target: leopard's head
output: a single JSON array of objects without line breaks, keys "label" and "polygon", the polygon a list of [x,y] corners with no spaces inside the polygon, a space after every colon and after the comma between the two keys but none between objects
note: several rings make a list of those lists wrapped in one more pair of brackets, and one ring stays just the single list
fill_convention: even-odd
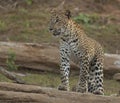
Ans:
[{"label": "leopard's head", "polygon": [[52,31],[53,35],[57,36],[55,35],[59,35],[64,34],[64,33],[66,30],[67,24],[69,23],[67,23],[71,16],[71,15],[69,10],[66,10],[62,8],[63,9],[59,8],[55,8],[51,10],[51,16],[49,24],[49,29],[51,33]]}]

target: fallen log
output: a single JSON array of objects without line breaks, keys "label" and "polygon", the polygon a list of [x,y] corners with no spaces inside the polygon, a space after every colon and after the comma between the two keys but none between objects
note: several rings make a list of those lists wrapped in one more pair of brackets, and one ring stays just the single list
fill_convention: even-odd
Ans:
[{"label": "fallen log", "polygon": [[120,82],[120,73],[116,73],[113,77],[113,79]]},{"label": "fallen log", "polygon": [[0,73],[2,74],[9,79],[15,82],[20,84],[24,84],[25,82],[19,78],[14,74],[11,72],[6,70],[5,68],[1,67],[0,68]]},{"label": "fallen log", "polygon": [[113,78],[114,74],[119,73],[120,71],[120,55],[116,54],[109,54],[105,53],[104,67],[104,71],[105,77],[109,78]]},{"label": "fallen log", "polygon": [[77,103],[119,103],[120,101],[120,97],[101,96],[99,96],[91,94],[84,94],[73,92],[59,91],[55,89],[51,88],[47,88],[38,86],[30,85],[17,84],[13,83],[0,82],[0,101],[8,103],[11,103],[16,102],[14,103],[21,102],[33,102],[38,103],[36,102],[41,103],[74,103],[72,102]]},{"label": "fallen log", "polygon": [[28,69],[38,70],[43,71],[58,72],[57,68],[59,68],[58,61],[59,63],[58,59],[59,61],[59,57],[58,54],[59,56],[58,50],[56,46],[43,44],[26,43],[16,43],[4,42],[0,42],[0,65],[4,67],[5,65],[6,67],[6,61],[11,51],[15,54],[16,60],[15,59],[16,66],[17,64],[19,68]]},{"label": "fallen log", "polygon": [[[30,69],[34,70],[45,71],[59,73],[59,47],[54,44],[40,44],[28,43],[24,43],[6,42],[0,42],[0,66],[6,66],[6,61],[8,57],[9,56],[11,51],[16,55],[16,59],[15,62],[18,66],[19,68],[26,69]],[[120,56],[116,55],[105,54],[105,66],[104,70],[105,74],[107,74],[111,76],[118,72],[120,72],[120,66],[119,62],[120,60]],[[72,68],[71,66],[72,73],[78,73],[79,75],[79,68],[73,63],[71,63]]]}]

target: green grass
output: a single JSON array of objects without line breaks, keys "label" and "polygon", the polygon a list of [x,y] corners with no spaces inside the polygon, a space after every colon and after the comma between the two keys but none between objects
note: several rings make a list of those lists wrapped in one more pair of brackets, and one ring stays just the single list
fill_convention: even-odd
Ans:
[{"label": "green grass", "polygon": [[3,32],[7,30],[7,24],[4,22],[6,21],[0,20],[0,32]]},{"label": "green grass", "polygon": [[12,81],[8,79],[4,76],[1,74],[0,75],[0,82],[12,82]]},{"label": "green grass", "polygon": [[60,82],[59,76],[56,74],[52,75],[54,74],[44,73],[42,74],[27,74],[29,75],[25,77],[22,79],[26,81],[26,83],[40,85],[40,86],[51,87],[57,87],[57,86]]},{"label": "green grass", "polygon": [[[42,73],[38,74],[29,72],[27,75],[28,76],[22,77],[18,77],[21,78],[27,83],[30,84],[38,85],[44,87],[48,87],[57,88],[57,87],[60,83],[60,76],[59,74],[47,73]],[[116,80],[104,79],[104,83],[105,95],[109,95],[118,93],[118,92],[120,89],[120,82],[114,81]],[[79,78],[78,75],[76,76],[70,76],[70,84],[71,90],[76,86]],[[0,74],[0,81],[5,82],[5,81],[8,82],[12,82],[9,80],[4,76]]]},{"label": "green grass", "polygon": [[115,94],[119,92],[117,91],[120,91],[120,82],[114,81],[116,80],[104,79],[104,83],[105,95]]}]

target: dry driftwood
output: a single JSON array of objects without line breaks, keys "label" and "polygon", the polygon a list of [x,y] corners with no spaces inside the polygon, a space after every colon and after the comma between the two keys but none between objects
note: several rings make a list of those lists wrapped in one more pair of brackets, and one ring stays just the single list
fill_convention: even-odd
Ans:
[{"label": "dry driftwood", "polygon": [[[11,51],[15,53],[16,57],[16,61],[15,61],[18,66],[19,64],[19,67],[25,69],[25,68],[30,69],[44,71],[54,72],[59,73],[59,50],[58,46],[57,46],[53,44],[42,44],[26,43],[22,43],[4,42],[0,42],[0,66],[6,66],[6,60]],[[120,61],[120,56],[115,55],[111,55],[105,54],[105,67],[104,71],[106,74],[110,74],[112,75],[118,72],[120,72],[120,65],[116,65],[115,63],[116,61]],[[79,73],[79,68],[72,63],[72,68],[71,66],[72,72],[73,74],[74,70],[76,73]]]},{"label": "dry driftwood", "polygon": [[[47,88],[38,86],[28,85],[18,84],[12,83],[0,82],[0,101],[6,103],[11,103],[16,102],[14,103],[23,102],[21,103],[26,102],[33,102],[37,103],[35,102],[42,103],[119,103],[120,101],[120,97],[116,97],[102,96],[98,96],[91,94],[84,94],[73,92],[58,91],[58,90],[51,88]],[[6,91],[7,90],[9,91]]]}]

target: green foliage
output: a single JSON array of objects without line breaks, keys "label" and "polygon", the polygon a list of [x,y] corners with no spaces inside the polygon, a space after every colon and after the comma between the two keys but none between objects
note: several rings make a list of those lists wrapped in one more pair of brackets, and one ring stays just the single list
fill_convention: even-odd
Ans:
[{"label": "green foliage", "polygon": [[8,57],[6,61],[7,66],[8,70],[17,70],[18,68],[18,67],[15,63],[16,56],[14,52],[10,50],[8,54]]},{"label": "green foliage", "polygon": [[25,0],[26,4],[28,5],[32,5],[33,1],[34,0]]},{"label": "green foliage", "polygon": [[[27,16],[28,13],[28,10],[24,8],[21,8],[19,9],[19,13],[21,14],[17,15],[17,17],[20,17],[23,16],[24,17]],[[18,18],[21,19],[21,18]],[[16,16],[16,15],[15,15]]]},{"label": "green foliage", "polygon": [[83,13],[80,14],[76,17],[73,19],[79,23],[83,23],[88,24],[90,21],[90,19],[88,15],[86,14],[81,14]]},{"label": "green foliage", "polygon": [[27,20],[23,22],[23,26],[26,28],[30,28],[31,26],[31,22],[28,20]]},{"label": "green foliage", "polygon": [[92,24],[98,21],[100,18],[97,14],[93,14],[89,15],[91,14],[85,14],[81,13],[76,17],[75,16],[74,20],[79,23],[86,24]]},{"label": "green foliage", "polygon": [[6,25],[4,21],[0,20],[0,31],[4,31],[6,29]]}]

